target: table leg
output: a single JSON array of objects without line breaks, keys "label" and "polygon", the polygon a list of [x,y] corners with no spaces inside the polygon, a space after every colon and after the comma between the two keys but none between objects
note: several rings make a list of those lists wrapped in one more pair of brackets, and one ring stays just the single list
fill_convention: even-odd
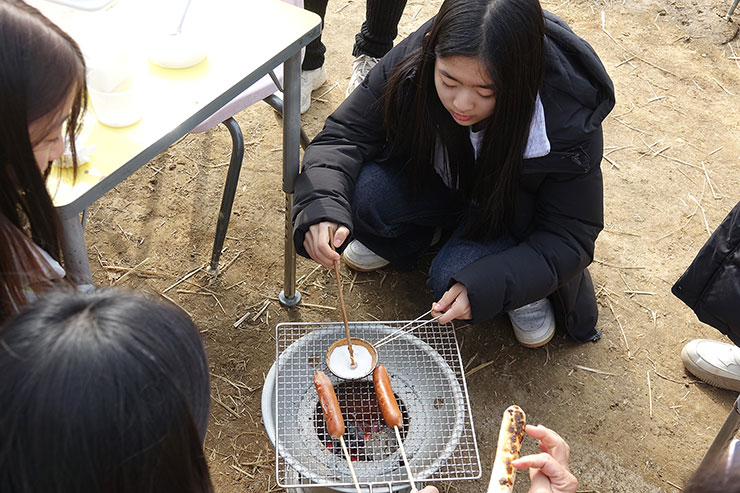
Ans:
[{"label": "table leg", "polygon": [[284,62],[284,103],[283,126],[283,190],[286,195],[285,220],[284,277],[284,287],[279,296],[280,302],[285,306],[296,306],[300,301],[301,295],[296,289],[296,267],[295,250],[293,242],[292,211],[294,186],[299,172],[300,160],[300,51]]},{"label": "table leg", "polygon": [[724,18],[729,21],[731,20],[731,17],[734,12],[740,1],[740,0],[734,0]]},{"label": "table leg", "polygon": [[229,223],[235,195],[238,184],[239,176],[244,154],[244,144],[243,135],[237,122],[232,116],[221,123],[229,130],[232,141],[232,147],[231,156],[218,217],[216,231],[210,264],[207,268],[207,272],[216,276],[219,272],[219,261]]},{"label": "table leg", "polygon": [[80,218],[78,214],[73,214],[69,216],[61,218],[61,244],[64,262],[67,278],[77,285],[89,285],[93,284],[91,270],[87,254],[82,225]]}]

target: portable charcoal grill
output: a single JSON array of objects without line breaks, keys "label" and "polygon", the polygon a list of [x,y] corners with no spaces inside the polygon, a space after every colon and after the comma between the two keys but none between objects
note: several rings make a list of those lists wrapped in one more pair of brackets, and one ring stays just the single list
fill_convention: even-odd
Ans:
[{"label": "portable charcoal grill", "polygon": [[[387,486],[409,484],[393,429],[387,427],[379,410],[371,376],[355,381],[342,380],[331,374],[326,365],[325,357],[330,345],[344,336],[342,323],[284,323],[277,326],[274,406],[277,484],[283,488],[353,486],[352,478],[339,442],[329,437],[313,381],[314,372],[321,369],[332,379],[345,422],[345,439],[359,483],[365,487]],[[405,422],[401,434],[413,476],[420,481],[480,478],[481,472],[478,451],[458,346],[451,326],[419,321],[411,326],[422,326],[411,333],[401,332],[396,339],[379,347],[379,363],[386,366]],[[374,343],[408,323],[394,322],[349,323],[352,335]]]}]

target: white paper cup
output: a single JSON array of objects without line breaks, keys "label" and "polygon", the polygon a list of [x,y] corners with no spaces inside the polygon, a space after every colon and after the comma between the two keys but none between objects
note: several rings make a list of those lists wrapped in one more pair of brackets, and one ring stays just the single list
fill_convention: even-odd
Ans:
[{"label": "white paper cup", "polygon": [[113,127],[123,127],[131,125],[140,121],[144,113],[144,106],[141,92],[135,73],[126,73],[125,69],[109,67],[107,68],[96,68],[91,70],[88,75],[88,92],[97,118],[101,123]]}]

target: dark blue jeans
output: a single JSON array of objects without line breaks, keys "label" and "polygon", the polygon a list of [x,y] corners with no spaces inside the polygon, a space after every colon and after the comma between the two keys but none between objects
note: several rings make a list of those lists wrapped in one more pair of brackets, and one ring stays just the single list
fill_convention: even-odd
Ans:
[{"label": "dark blue jeans", "polygon": [[433,176],[418,194],[410,194],[405,171],[393,163],[381,164],[371,162],[363,164],[355,189],[353,200],[353,236],[374,252],[401,268],[410,269],[429,248],[435,229],[440,228],[453,232],[432,262],[427,283],[434,291],[435,299],[439,299],[447,289],[451,278],[464,267],[483,257],[512,247],[516,242],[508,236],[486,241],[472,241],[464,238],[467,201],[460,193],[449,189],[437,175]]}]

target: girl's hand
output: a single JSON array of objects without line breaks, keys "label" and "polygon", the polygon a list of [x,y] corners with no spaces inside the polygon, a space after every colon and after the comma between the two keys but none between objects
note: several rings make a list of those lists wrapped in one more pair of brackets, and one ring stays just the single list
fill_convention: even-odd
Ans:
[{"label": "girl's hand", "polygon": [[454,319],[472,319],[472,313],[467,294],[467,289],[462,283],[456,283],[447,291],[444,294],[440,300],[432,304],[432,315],[436,316],[443,312],[445,313],[438,320],[439,324],[444,324]]},{"label": "girl's hand", "polygon": [[436,487],[432,486],[428,486],[420,490],[414,490],[419,492],[417,493],[438,493],[438,489]]},{"label": "girl's hand", "polygon": [[555,432],[541,425],[533,426],[528,424],[525,430],[528,435],[539,440],[539,447],[542,453],[519,458],[511,463],[518,470],[529,468],[531,483],[529,493],[575,493],[579,482],[570,472],[568,466],[570,451],[568,444]]},{"label": "girl's hand", "polygon": [[303,245],[310,257],[318,263],[328,268],[333,268],[334,261],[338,261],[341,257],[337,252],[333,250],[330,244],[332,232],[335,232],[333,238],[334,248],[341,246],[349,235],[349,230],[344,226],[340,226],[336,223],[330,222],[321,222],[311,226],[305,236]]}]

